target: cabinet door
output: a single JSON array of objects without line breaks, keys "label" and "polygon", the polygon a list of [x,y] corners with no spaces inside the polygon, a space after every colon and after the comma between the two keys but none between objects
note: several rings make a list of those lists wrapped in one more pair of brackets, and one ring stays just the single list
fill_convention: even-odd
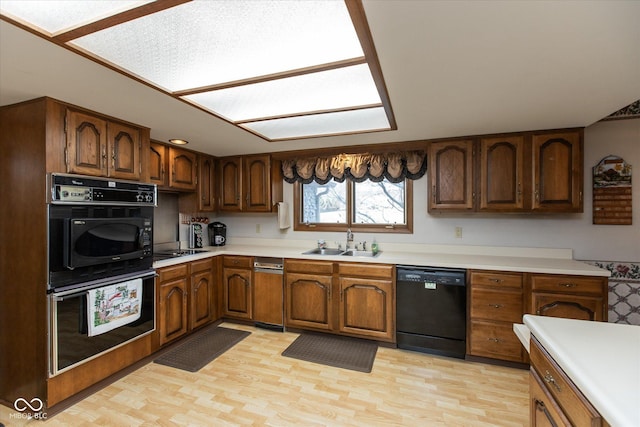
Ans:
[{"label": "cabinet door", "polygon": [[270,166],[270,155],[257,155],[255,156],[248,156],[243,158],[243,172],[244,176],[243,185],[243,191],[244,197],[242,201],[243,205],[242,211],[257,212],[271,212],[272,208],[271,203]]},{"label": "cabinet door", "polygon": [[359,335],[382,340],[393,341],[394,334],[393,327],[394,312],[393,293],[393,285],[391,280],[380,280],[340,277],[340,285],[339,328],[340,332]]},{"label": "cabinet door", "polygon": [[244,319],[252,319],[251,277],[251,270],[227,268],[224,268],[223,272],[224,294],[224,314],[226,316]]},{"label": "cabinet door", "polygon": [[517,211],[523,209],[524,205],[523,191],[524,179],[523,171],[524,159],[524,138],[520,136],[512,136],[508,137],[480,139],[480,180],[479,209],[490,211]]},{"label": "cabinet door", "polygon": [[568,295],[541,293],[533,292],[532,297],[533,313],[538,315],[596,321],[603,321],[603,314],[604,308],[603,299],[599,297],[588,296]]},{"label": "cabinet door", "polygon": [[474,206],[473,150],[473,140],[462,140],[461,141],[435,142],[430,144],[429,155],[429,165],[430,195],[428,205],[428,210],[472,210]]},{"label": "cabinet door", "polygon": [[281,274],[256,271],[254,275],[253,312],[253,320],[275,325],[283,325],[283,275]]},{"label": "cabinet door", "polygon": [[285,310],[286,326],[309,328],[325,330],[333,330],[333,311],[331,302],[332,292],[332,276],[328,275],[303,274],[295,273],[287,273],[285,281],[285,296],[286,303]]},{"label": "cabinet door", "polygon": [[159,291],[160,298],[159,311],[159,326],[160,344],[162,345],[187,333],[188,329],[188,294],[187,290],[188,284],[188,277],[183,277],[161,283]]},{"label": "cabinet door", "polygon": [[199,155],[198,182],[198,212],[210,212],[215,211],[216,207],[215,182],[215,159],[210,156]]},{"label": "cabinet door", "polygon": [[187,190],[195,190],[197,181],[197,157],[195,153],[188,151],[171,147],[170,146],[169,152],[170,166],[169,185],[171,188]]},{"label": "cabinet door", "polygon": [[220,187],[221,199],[219,209],[222,211],[240,211],[242,207],[241,202],[242,181],[241,174],[241,158],[236,156],[220,159]]},{"label": "cabinet door", "polygon": [[160,187],[167,187],[168,185],[167,167],[168,167],[167,163],[168,157],[167,158],[168,147],[162,144],[151,142],[150,145],[149,172],[150,178],[150,182],[156,184]]},{"label": "cabinet door", "polygon": [[530,388],[530,426],[535,427],[569,427],[571,424],[562,411],[558,404],[548,392],[546,392],[545,387],[534,369],[530,369]]},{"label": "cabinet door", "polygon": [[208,323],[213,319],[213,304],[214,284],[212,270],[201,271],[191,275],[190,292],[190,329],[192,329]]},{"label": "cabinet door", "polygon": [[139,180],[141,175],[141,134],[140,129],[123,124],[109,121],[107,129],[108,153],[109,157],[108,162],[109,177],[133,180]]},{"label": "cabinet door", "polygon": [[533,184],[534,188],[532,204],[533,210],[542,211],[571,212],[582,212],[583,169],[582,132],[572,132],[553,134],[542,134],[533,136]]},{"label": "cabinet door", "polygon": [[74,173],[97,176],[107,176],[107,122],[100,118],[73,110],[68,109],[66,113],[66,140],[67,138],[66,150],[67,172]]}]

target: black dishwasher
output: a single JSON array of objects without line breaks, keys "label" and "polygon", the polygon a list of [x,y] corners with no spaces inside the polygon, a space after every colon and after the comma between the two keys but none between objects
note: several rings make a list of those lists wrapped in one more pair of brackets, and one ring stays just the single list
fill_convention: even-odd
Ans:
[{"label": "black dishwasher", "polygon": [[466,271],[462,269],[439,268],[397,265],[396,311],[396,328],[397,344],[399,348],[452,357],[464,358],[466,351]]}]

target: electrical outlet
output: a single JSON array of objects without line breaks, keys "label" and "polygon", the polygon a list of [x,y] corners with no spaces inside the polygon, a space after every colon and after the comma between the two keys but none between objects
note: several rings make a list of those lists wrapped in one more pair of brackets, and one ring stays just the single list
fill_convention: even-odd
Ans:
[{"label": "electrical outlet", "polygon": [[455,237],[458,238],[462,238],[462,227],[455,227]]},{"label": "electrical outlet", "polygon": [[259,223],[257,223],[255,229],[257,234],[259,234],[261,231],[261,224]]}]

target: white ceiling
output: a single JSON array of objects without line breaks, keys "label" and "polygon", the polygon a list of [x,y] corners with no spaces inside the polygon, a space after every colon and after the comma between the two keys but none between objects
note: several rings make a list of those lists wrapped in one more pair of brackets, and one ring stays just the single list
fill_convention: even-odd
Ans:
[{"label": "white ceiling", "polygon": [[492,133],[581,126],[587,126],[640,98],[640,1],[467,1],[363,0],[364,6],[399,130],[365,134],[270,143],[204,112],[0,20],[0,106],[43,96],[48,96],[151,128],[151,137],[162,142],[174,137],[190,140],[189,148],[219,156],[426,139]]}]

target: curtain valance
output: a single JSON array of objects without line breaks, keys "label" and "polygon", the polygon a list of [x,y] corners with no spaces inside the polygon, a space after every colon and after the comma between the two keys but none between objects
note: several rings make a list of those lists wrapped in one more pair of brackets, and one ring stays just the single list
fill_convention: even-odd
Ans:
[{"label": "curtain valance", "polygon": [[405,179],[418,179],[425,175],[426,169],[426,154],[422,149],[413,151],[395,152],[369,154],[342,154],[330,156],[283,160],[282,165],[284,180],[289,183],[293,183],[297,181],[307,184],[313,181],[324,184],[333,179],[338,182],[342,182],[348,178],[356,182],[361,182],[368,179],[375,182],[379,182],[386,178],[391,182],[399,182]]}]

